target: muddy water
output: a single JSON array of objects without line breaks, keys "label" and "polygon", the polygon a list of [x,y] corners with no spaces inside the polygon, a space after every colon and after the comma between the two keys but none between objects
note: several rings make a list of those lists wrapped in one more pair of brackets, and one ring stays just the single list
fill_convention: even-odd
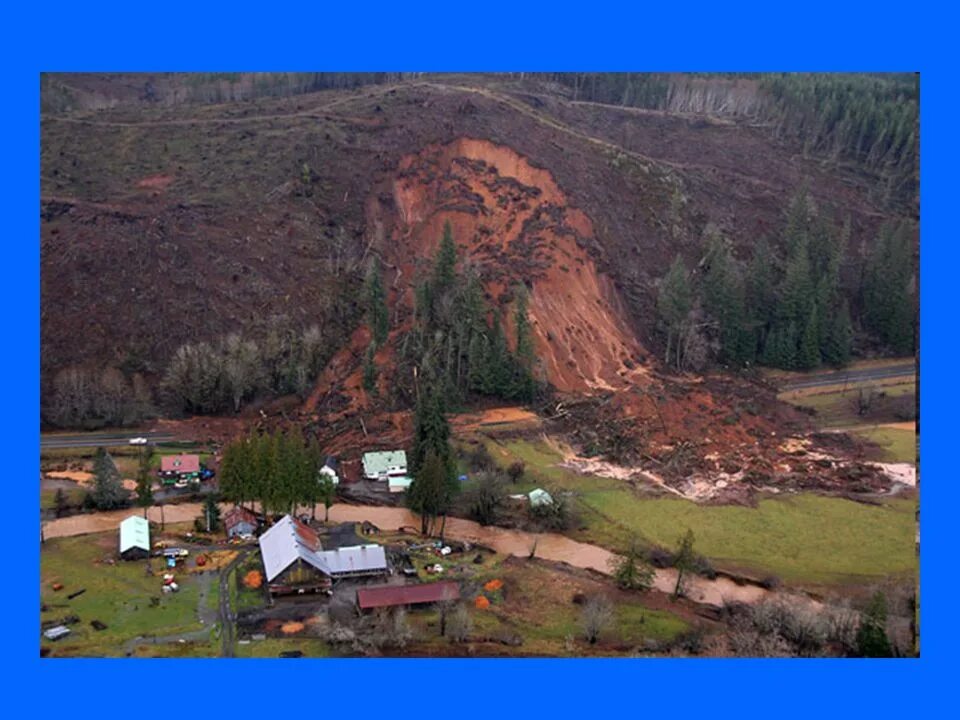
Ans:
[{"label": "muddy water", "polygon": [[[611,561],[617,556],[604,548],[579,542],[555,533],[533,533],[481,525],[461,518],[447,518],[445,537],[488,547],[500,553],[527,558],[535,544],[535,556],[542,559],[566,563],[575,567],[610,574]],[[697,576],[688,576],[685,582],[687,598],[699,603],[721,605],[726,601],[755,603],[769,595],[769,591],[755,586],[741,586],[726,578],[710,580]],[[336,522],[357,522],[368,521],[386,531],[394,531],[404,526],[419,528],[419,517],[404,508],[336,504],[330,508],[330,520]],[[126,510],[74,516],[51,521],[45,524],[45,537],[51,538],[115,530],[121,520],[138,511]],[[164,516],[167,523],[192,521],[201,511],[201,504],[183,504],[164,507]],[[659,591],[672,592],[676,582],[676,572],[671,569],[656,570],[654,585]],[[160,522],[160,508],[153,507],[147,512],[150,520]],[[323,507],[318,507],[318,516],[323,516]]]}]

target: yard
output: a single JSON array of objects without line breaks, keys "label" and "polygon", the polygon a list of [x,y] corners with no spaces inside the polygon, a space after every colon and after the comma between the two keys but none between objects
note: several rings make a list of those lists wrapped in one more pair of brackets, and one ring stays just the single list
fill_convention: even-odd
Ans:
[{"label": "yard", "polygon": [[[467,609],[472,627],[468,643],[474,650],[450,643],[448,638],[439,636],[440,611],[436,608],[408,612],[408,621],[415,630],[415,639],[405,651],[396,654],[423,655],[461,655],[466,654],[510,656],[551,656],[620,655],[637,652],[643,648],[663,650],[690,628],[690,623],[668,609],[647,607],[656,597],[642,593],[624,593],[584,572],[536,560],[497,556],[496,561],[465,588],[462,602]],[[614,618],[604,631],[597,645],[589,646],[583,638],[581,621],[582,603],[587,597],[598,594],[610,597],[614,610]],[[491,604],[483,609],[477,606],[476,599],[480,594],[489,599]],[[503,585],[494,591],[483,588],[491,580]]]},{"label": "yard", "polygon": [[[75,614],[80,622],[70,625],[71,635],[55,643],[41,638],[41,646],[49,648],[50,656],[122,656],[126,653],[125,644],[139,636],[163,636],[204,631],[204,626],[198,620],[199,580],[195,577],[178,571],[179,592],[167,595],[160,592],[162,569],[155,560],[153,577],[145,574],[146,561],[117,561],[112,565],[105,561],[116,558],[118,537],[116,532],[49,540],[41,546],[41,603],[48,608],[41,612],[41,621],[56,621]],[[107,625],[106,629],[97,631],[90,625],[95,619]],[[70,601],[66,596],[81,589],[86,591]],[[62,583],[63,589],[56,591],[52,589],[53,583]],[[211,592],[215,593],[215,581]]]},{"label": "yard", "polygon": [[695,530],[697,551],[710,559],[717,567],[761,577],[774,574],[784,581],[813,584],[859,582],[917,570],[914,542],[916,500],[911,497],[890,498],[876,505],[808,493],[760,500],[756,507],[704,505],[674,497],[640,497],[622,482],[612,479],[580,475],[556,466],[562,457],[543,442],[513,439],[488,445],[495,460],[504,467],[518,458],[526,462],[526,477],[511,492],[526,490],[540,483],[577,491],[582,527],[571,533],[576,539],[615,549],[623,548],[632,533],[648,544],[673,547],[687,527]]}]

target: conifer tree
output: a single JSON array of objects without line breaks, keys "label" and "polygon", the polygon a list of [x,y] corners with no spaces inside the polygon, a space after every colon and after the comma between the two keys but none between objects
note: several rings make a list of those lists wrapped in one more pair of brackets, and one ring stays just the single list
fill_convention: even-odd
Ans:
[{"label": "conifer tree", "polygon": [[370,327],[374,342],[378,347],[387,340],[389,328],[389,313],[386,301],[386,294],[382,281],[381,263],[378,257],[374,256],[369,267],[365,283],[364,293],[366,304],[367,322]]},{"label": "conifer tree", "polygon": [[92,493],[92,500],[97,510],[108,510],[121,507],[126,504],[127,494],[122,485],[122,480],[119,472],[112,458],[102,446],[97,451],[94,462],[94,487]]}]

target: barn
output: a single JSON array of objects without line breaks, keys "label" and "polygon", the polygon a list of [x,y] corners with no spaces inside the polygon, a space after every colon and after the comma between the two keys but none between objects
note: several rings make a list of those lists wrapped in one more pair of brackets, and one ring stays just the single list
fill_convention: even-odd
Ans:
[{"label": "barn", "polygon": [[148,557],[150,552],[149,522],[138,514],[127,518],[120,523],[119,530],[119,549],[120,557],[125,560],[136,560]]},{"label": "barn", "polygon": [[260,537],[259,542],[269,591],[273,595],[298,594],[323,591],[330,588],[334,580],[341,578],[374,576],[385,574],[388,568],[384,547],[373,544],[346,547],[324,551],[317,533],[304,523],[287,514]]}]

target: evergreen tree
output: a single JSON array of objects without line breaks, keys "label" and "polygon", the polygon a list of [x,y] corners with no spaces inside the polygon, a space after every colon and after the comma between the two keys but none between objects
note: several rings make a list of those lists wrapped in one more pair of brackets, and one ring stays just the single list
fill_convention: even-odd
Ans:
[{"label": "evergreen tree", "polygon": [[811,310],[800,339],[796,357],[796,365],[799,369],[808,370],[817,367],[820,362],[819,340],[818,333],[819,324],[816,304],[813,304]]},{"label": "evergreen tree", "polygon": [[456,275],[456,269],[457,255],[452,233],[450,222],[446,220],[443,230],[443,234],[434,264],[433,286],[439,293],[444,291],[452,286]]},{"label": "evergreen tree", "polygon": [[389,328],[389,313],[386,300],[386,293],[383,286],[381,264],[379,258],[374,256],[369,267],[365,283],[364,293],[366,304],[367,321],[372,333],[374,343],[379,347],[387,340]]},{"label": "evergreen tree", "polygon": [[371,394],[376,391],[377,373],[377,369],[374,357],[374,345],[371,343],[368,347],[364,357],[363,372],[363,386],[366,391]]},{"label": "evergreen tree", "polygon": [[136,483],[136,499],[137,505],[143,509],[144,517],[147,518],[147,509],[152,505],[154,500],[152,490],[152,478],[150,470],[150,461],[152,453],[147,446],[141,450],[138,466],[138,471]]},{"label": "evergreen tree", "polygon": [[754,350],[745,326],[746,312],[743,280],[733,258],[728,245],[718,236],[709,241],[705,258],[706,266],[703,282],[703,301],[705,310],[717,325],[720,343],[719,360],[725,363],[740,365],[753,359]]},{"label": "evergreen tree", "polygon": [[433,452],[444,464],[452,469],[451,454],[449,445],[450,429],[446,419],[443,404],[439,394],[434,389],[425,389],[415,409],[413,446],[410,456],[410,468],[415,473],[420,469],[428,453]]},{"label": "evergreen tree", "polygon": [[860,623],[856,638],[857,650],[860,657],[874,658],[881,657],[893,657],[893,652],[886,631],[887,610],[885,597],[882,592],[877,591],[872,598],[865,612],[861,614]]},{"label": "evergreen tree", "polygon": [[447,470],[444,460],[431,448],[427,452],[406,493],[407,506],[421,516],[421,534],[426,535],[431,534],[433,524],[438,516],[445,511],[445,500],[447,481]]},{"label": "evergreen tree", "polygon": [[102,447],[97,450],[94,463],[94,488],[92,494],[92,500],[95,507],[99,510],[108,510],[123,507],[127,500],[127,493],[123,488],[120,474],[111,456]]},{"label": "evergreen tree", "polygon": [[863,291],[865,312],[864,319],[866,325],[879,339],[897,352],[910,353],[914,351],[914,336],[915,300],[912,287],[914,268],[910,228],[905,223],[895,228],[889,225],[883,227],[868,260],[865,274]]},{"label": "evergreen tree", "polygon": [[665,362],[670,363],[672,348],[679,361],[683,324],[686,320],[693,305],[693,294],[690,285],[688,272],[682,257],[678,254],[661,282],[658,294],[658,312],[667,335],[667,342],[665,356]]},{"label": "evergreen tree", "polygon": [[748,325],[753,334],[753,354],[759,353],[765,346],[765,342],[773,320],[776,303],[774,256],[766,239],[761,239],[755,249],[748,268],[745,280],[745,311]]},{"label": "evergreen tree", "polygon": [[839,309],[827,322],[828,331],[822,354],[824,362],[830,365],[839,367],[846,365],[850,359],[853,333],[847,301],[843,300]]},{"label": "evergreen tree", "polygon": [[674,566],[677,571],[677,579],[673,594],[674,599],[680,596],[683,590],[683,580],[686,573],[693,570],[696,560],[696,556],[694,550],[694,534],[692,530],[688,529],[678,542],[678,549],[674,557]]},{"label": "evergreen tree", "polygon": [[325,515],[324,522],[329,522],[329,510],[334,502],[336,494],[336,488],[331,477],[326,474],[321,474],[319,481],[319,500],[323,503],[325,510]]},{"label": "evergreen tree", "polygon": [[198,520],[198,525],[202,526],[205,531],[212,533],[216,532],[220,529],[221,521],[220,509],[215,495],[207,495],[204,503],[201,517]]}]

